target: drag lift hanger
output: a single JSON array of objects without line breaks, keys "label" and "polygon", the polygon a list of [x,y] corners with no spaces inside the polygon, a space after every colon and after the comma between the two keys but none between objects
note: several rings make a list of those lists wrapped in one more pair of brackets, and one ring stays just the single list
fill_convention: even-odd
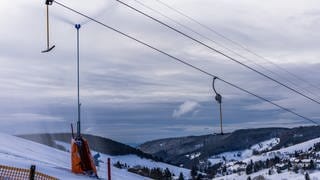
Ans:
[{"label": "drag lift hanger", "polygon": [[56,45],[54,45],[50,47],[50,42],[49,33],[50,35],[49,30],[49,6],[52,5],[53,1],[54,0],[46,0],[45,5],[46,3],[46,12],[47,28],[47,49],[43,50],[42,53],[46,53],[52,50],[55,46]]},{"label": "drag lift hanger", "polygon": [[222,96],[216,91],[215,86],[215,81],[217,78],[218,77],[214,77],[213,80],[212,86],[215,93],[216,94],[215,99],[219,105],[220,109],[220,123],[221,135],[223,135],[222,120]]}]

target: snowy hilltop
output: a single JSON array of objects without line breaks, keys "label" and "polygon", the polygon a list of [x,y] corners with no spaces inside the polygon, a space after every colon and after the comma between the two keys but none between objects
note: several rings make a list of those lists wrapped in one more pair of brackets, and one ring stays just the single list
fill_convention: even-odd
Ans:
[{"label": "snowy hilltop", "polygon": [[[254,179],[258,178],[263,179],[307,179],[309,178],[316,179],[320,178],[320,138],[316,138],[308,141],[277,150],[260,153],[250,156],[242,155],[243,152],[247,151],[251,151],[250,149],[238,152],[239,153],[232,152],[224,153],[214,157],[209,160],[213,163],[222,165],[217,170],[216,179]],[[273,146],[273,143],[270,143],[269,146]],[[275,142],[273,138],[270,142]],[[221,161],[217,161],[218,158]]]},{"label": "snowy hilltop", "polygon": [[[86,135],[90,139],[93,155],[100,155],[99,161],[98,174],[100,178],[106,179],[107,175],[107,159],[110,158],[112,163],[112,179],[126,179],[130,180],[139,179],[249,179],[317,179],[320,175],[320,138],[317,132],[320,132],[318,127],[314,126],[310,127],[302,127],[289,129],[283,128],[269,128],[240,130],[223,135],[215,135],[193,136],[177,138],[171,138],[152,141],[140,145],[138,149],[101,137]],[[70,172],[70,139],[69,134],[46,134],[15,136],[4,134],[0,134],[0,165],[28,169],[32,165],[36,165],[37,171],[60,179],[88,179],[89,177],[74,174]],[[40,141],[41,137],[48,141],[47,136],[52,138],[45,145],[33,141]],[[20,137],[22,137],[34,140],[32,141]]]},{"label": "snowy hilltop", "polygon": [[227,133],[223,135],[216,134],[162,139],[146,142],[138,147],[143,151],[163,159],[164,161],[173,163],[177,165],[191,169],[192,176],[196,178],[199,176],[204,179],[220,178],[221,179],[243,179],[261,176],[267,177],[285,177],[291,174],[300,178],[306,176],[315,177],[320,166],[319,146],[320,126],[305,126],[307,127],[285,128],[269,128],[247,129],[238,130],[231,133]]}]

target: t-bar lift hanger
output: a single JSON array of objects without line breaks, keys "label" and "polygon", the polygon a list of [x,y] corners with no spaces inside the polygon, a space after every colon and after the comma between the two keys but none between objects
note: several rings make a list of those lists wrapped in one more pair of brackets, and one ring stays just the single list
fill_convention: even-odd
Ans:
[{"label": "t-bar lift hanger", "polygon": [[55,46],[56,45],[54,45],[50,47],[49,38],[49,5],[52,5],[53,1],[54,0],[46,0],[45,5],[46,3],[46,8],[47,12],[46,10],[47,15],[46,13],[47,17],[47,49],[42,51],[42,53],[46,53],[52,50]]},{"label": "t-bar lift hanger", "polygon": [[215,93],[216,94],[215,99],[218,103],[220,107],[220,121],[221,135],[223,135],[222,120],[222,96],[216,91],[215,86],[215,81],[217,78],[218,77],[214,77],[213,80],[212,86]]}]

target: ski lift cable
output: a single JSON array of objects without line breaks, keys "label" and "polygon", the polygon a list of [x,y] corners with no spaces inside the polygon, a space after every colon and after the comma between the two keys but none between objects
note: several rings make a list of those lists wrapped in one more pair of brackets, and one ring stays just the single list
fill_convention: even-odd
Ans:
[{"label": "ski lift cable", "polygon": [[232,61],[237,63],[246,68],[257,73],[266,78],[290,90],[314,102],[320,105],[320,102],[317,100],[307,95],[306,95],[299,91],[269,76],[262,72],[261,72],[250,66],[245,64],[234,58],[221,51],[217,50],[218,49],[211,47],[213,46],[208,45],[200,40],[197,39],[177,29],[158,19],[151,16],[124,2],[120,0],[114,0],[125,6],[135,11],[164,26],[174,31],[191,40],[223,56]]},{"label": "ski lift cable", "polygon": [[286,81],[292,85],[296,87],[296,88],[313,95],[314,97],[319,98],[320,98],[319,96],[310,90],[301,86],[302,87],[298,86],[301,84],[298,84],[288,78],[284,77],[280,74],[274,71],[267,68],[251,59],[245,56],[226,46],[221,43],[220,43],[205,35],[198,32],[192,28],[185,25],[157,10],[153,8],[138,0],[131,0],[133,1],[147,9],[148,9],[156,13],[178,25],[190,31],[191,32],[196,34],[204,39],[209,41],[238,56],[245,60],[246,60],[254,64],[264,70]]},{"label": "ski lift cable", "polygon": [[188,15],[164,2],[161,0],[154,0],[168,8],[184,17],[206,29],[211,32],[226,40],[244,50],[257,57],[274,66],[288,74],[295,78],[297,80],[299,80],[312,87],[315,89],[320,90],[320,87],[312,83],[311,83],[303,78],[302,78],[294,73],[291,72],[285,68],[273,62],[267,58],[254,51],[250,49],[238,42],[224,35],[213,28],[206,25],[202,23]]},{"label": "ski lift cable", "polygon": [[127,37],[127,38],[132,40],[162,54],[174,60],[192,68],[201,72],[206,75],[210,76],[210,77],[218,79],[228,85],[235,88],[247,93],[248,94],[267,102],[281,109],[297,116],[303,119],[313,123],[317,125],[320,125],[318,122],[300,114],[293,111],[269,100],[263,97],[249,91],[223,79],[212,74],[204,70],[185,61],[168,53],[153,46],[147,43],[132,36],[106,24],[76,10],[57,1],[54,1],[56,4],[62,7],[82,16],[89,19],[98,24],[123,36]]}]

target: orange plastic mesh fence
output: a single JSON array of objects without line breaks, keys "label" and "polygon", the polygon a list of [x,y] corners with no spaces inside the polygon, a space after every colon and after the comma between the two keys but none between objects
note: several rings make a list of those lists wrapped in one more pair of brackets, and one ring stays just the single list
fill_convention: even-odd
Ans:
[{"label": "orange plastic mesh fence", "polygon": [[[27,180],[29,179],[30,171],[29,169],[25,169],[12,167],[0,165],[0,180]],[[58,180],[58,179],[45,174],[39,172],[35,172],[35,180]]]}]

